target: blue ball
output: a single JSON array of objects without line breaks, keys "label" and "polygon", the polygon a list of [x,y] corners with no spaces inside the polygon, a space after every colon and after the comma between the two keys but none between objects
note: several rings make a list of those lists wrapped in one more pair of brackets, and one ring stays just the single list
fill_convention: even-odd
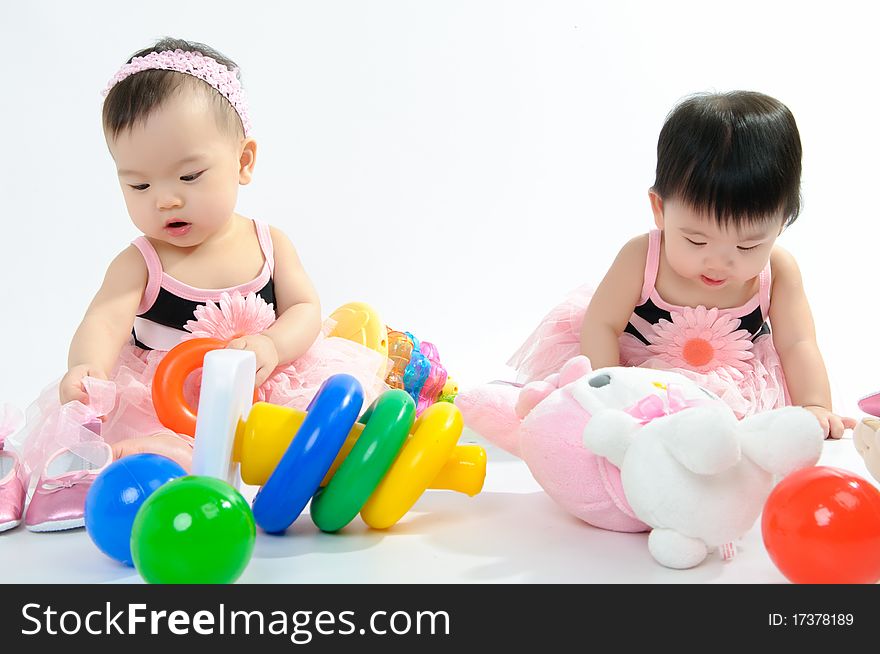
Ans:
[{"label": "blue ball", "polygon": [[133,565],[130,540],[134,519],[143,502],[156,490],[166,482],[187,475],[180,465],[168,458],[157,454],[142,453],[127,456],[112,463],[96,477],[86,496],[84,518],[87,533],[98,548],[112,558],[129,566]]}]

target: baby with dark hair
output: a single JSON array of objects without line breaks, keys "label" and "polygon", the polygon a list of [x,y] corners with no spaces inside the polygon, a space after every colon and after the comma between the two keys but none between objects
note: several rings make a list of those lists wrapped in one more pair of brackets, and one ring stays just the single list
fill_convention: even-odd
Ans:
[{"label": "baby with dark hair", "polygon": [[[112,78],[105,92],[102,118],[106,142],[114,162],[129,218],[141,234],[115,257],[71,341],[66,375],[46,390],[28,412],[28,423],[13,442],[36,489],[27,510],[26,526],[33,531],[53,531],[82,526],[84,494],[96,475],[114,459],[133,453],[157,453],[173,459],[190,470],[193,438],[173,431],[160,422],[151,398],[153,376],[166,353],[184,340],[197,336],[211,336],[227,343],[227,347],[254,352],[258,398],[279,405],[305,409],[326,378],[336,373],[350,373],[359,379],[369,401],[385,389],[386,356],[352,341],[330,336],[332,320],[322,324],[319,297],[288,235],[268,223],[240,215],[236,209],[239,188],[253,180],[257,149],[238,68],[231,60],[203,44],[168,38],[134,54]],[[184,388],[192,405],[198,396],[198,375],[192,375]],[[20,518],[23,498],[20,493],[15,510]]]},{"label": "baby with dark hair", "polygon": [[519,371],[520,381],[542,380],[578,353],[588,356],[594,369],[620,365],[671,369],[685,374],[726,401],[739,417],[791,404],[803,406],[816,416],[828,437],[839,438],[855,421],[833,413],[828,375],[816,342],[813,320],[795,258],[775,243],[782,232],[794,222],[800,211],[801,143],[796,122],[786,105],[762,93],[737,91],[723,94],[700,94],[685,99],[669,113],[658,140],[656,177],[648,195],[656,229],[626,242],[598,287],[580,287],[552,311],[508,362]]}]

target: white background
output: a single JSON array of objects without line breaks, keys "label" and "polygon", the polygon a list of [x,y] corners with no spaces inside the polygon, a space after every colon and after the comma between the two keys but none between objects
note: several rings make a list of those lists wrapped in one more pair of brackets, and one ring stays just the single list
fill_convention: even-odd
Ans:
[{"label": "white background", "polygon": [[584,281],[598,282],[623,241],[652,227],[646,192],[653,180],[657,136],[668,110],[682,97],[697,91],[748,89],[769,93],[787,104],[797,118],[804,149],[803,214],[779,242],[795,254],[803,272],[838,409],[855,416],[857,397],[880,388],[877,365],[877,153],[880,149],[877,12],[868,2],[523,2],[251,2],[152,0],[148,2],[43,2],[6,4],[0,15],[0,112],[5,156],[0,157],[0,197],[4,203],[0,238],[0,399],[24,407],[65,370],[70,339],[110,260],[138,234],[128,219],[100,127],[100,90],[129,55],[166,34],[208,43],[240,63],[259,146],[255,181],[240,192],[239,212],[274,223],[290,235],[320,292],[326,313],[346,300],[366,300],[380,310],[387,324],[438,344],[445,365],[463,388],[510,373],[502,364],[543,314],[568,291]]},{"label": "white background", "polygon": [[880,228],[875,200],[880,144],[876,11],[867,3],[705,2],[252,2],[153,2],[145,4],[40,2],[7,6],[0,21],[0,57],[5,155],[0,159],[3,211],[0,247],[0,400],[26,406],[42,387],[65,372],[68,343],[110,260],[137,235],[127,216],[100,126],[100,90],[129,55],[165,34],[206,42],[238,62],[248,91],[259,147],[255,181],[240,191],[239,211],[277,225],[290,235],[321,295],[325,311],[354,298],[374,304],[388,324],[436,343],[446,366],[463,388],[508,373],[503,363],[544,313],[570,289],[585,281],[598,282],[623,241],[652,227],[646,193],[654,174],[656,139],[666,114],[679,98],[696,91],[751,89],[774,95],[793,109],[804,145],[803,215],[779,241],[796,255],[802,269],[839,409],[855,412],[855,399],[880,387],[872,369],[878,360],[875,255]]}]

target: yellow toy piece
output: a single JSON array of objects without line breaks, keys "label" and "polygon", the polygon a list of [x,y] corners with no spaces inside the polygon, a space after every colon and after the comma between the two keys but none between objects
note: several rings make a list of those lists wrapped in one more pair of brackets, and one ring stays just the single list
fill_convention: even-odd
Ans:
[{"label": "yellow toy piece", "polygon": [[458,384],[450,377],[448,377],[440,396],[456,396],[459,391]]},{"label": "yellow toy piece", "polygon": [[472,497],[480,493],[484,483],[487,461],[486,451],[479,445],[457,445],[446,463],[434,479],[430,481],[428,488],[450,490],[463,493]]},{"label": "yellow toy piece", "polygon": [[361,518],[373,529],[386,529],[395,524],[412,506],[426,489],[431,486],[439,477],[443,488],[460,491],[472,495],[480,491],[485,475],[485,452],[482,453],[482,465],[472,446],[461,446],[456,454],[456,444],[463,428],[463,419],[459,410],[453,404],[439,403],[431,406],[420,416],[413,427],[413,432],[405,443],[390,469],[361,510]]},{"label": "yellow toy piece", "polygon": [[239,421],[233,451],[233,459],[240,464],[240,476],[246,484],[262,486],[274,470],[307,416],[305,412],[264,402],[258,402],[253,405],[246,421]]},{"label": "yellow toy piece", "polygon": [[[261,402],[254,404],[246,422],[239,421],[233,454],[234,460],[240,464],[240,475],[245,484],[262,486],[266,482],[291,443],[306,417],[306,413],[300,410]],[[320,485],[325,486],[345,458],[350,452],[364,428],[363,424],[355,422],[344,444]]]},{"label": "yellow toy piece", "polygon": [[329,335],[344,338],[360,344],[381,354],[386,358],[388,354],[388,336],[386,326],[375,309],[363,302],[350,302],[336,309],[329,317],[337,322]]}]

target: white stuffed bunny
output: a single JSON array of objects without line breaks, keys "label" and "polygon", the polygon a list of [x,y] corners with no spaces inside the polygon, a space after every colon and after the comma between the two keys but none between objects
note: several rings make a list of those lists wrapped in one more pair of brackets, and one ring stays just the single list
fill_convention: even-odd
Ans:
[{"label": "white stuffed bunny", "polygon": [[468,426],[498,445],[523,459],[542,488],[561,506],[584,521],[601,528],[627,532],[650,530],[649,547],[656,561],[671,568],[686,568],[698,565],[712,549],[721,547],[725,559],[736,553],[734,542],[752,528],[774,483],[774,478],[817,463],[823,442],[820,423],[806,409],[791,407],[765,412],[738,422],[730,409],[719,398],[678,373],[646,368],[616,367],[592,370],[587,357],[579,356],[567,362],[559,373],[519,388],[509,385],[485,384],[455,398]]},{"label": "white stuffed bunny", "polygon": [[[583,429],[583,445],[619,468],[625,496],[636,517],[651,527],[649,550],[657,562],[671,568],[689,568],[700,564],[713,549],[724,547],[728,558],[735,550],[734,541],[743,536],[755,522],[775,482],[774,478],[817,463],[824,438],[816,417],[800,407],[788,407],[767,412],[738,421],[727,404],[681,375],[634,368],[608,368],[595,371],[566,387],[573,397],[592,417]],[[645,390],[649,383],[655,388],[639,402],[621,409],[620,397],[632,398],[634,389]]]}]

